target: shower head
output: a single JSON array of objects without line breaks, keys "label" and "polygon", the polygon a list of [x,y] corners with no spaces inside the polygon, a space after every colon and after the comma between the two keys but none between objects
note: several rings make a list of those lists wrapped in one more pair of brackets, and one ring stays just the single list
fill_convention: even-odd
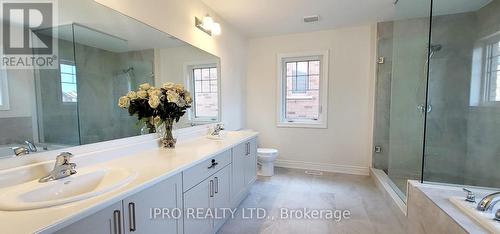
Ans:
[{"label": "shower head", "polygon": [[430,47],[431,52],[437,52],[441,50],[442,49],[442,45],[440,44],[431,44]]},{"label": "shower head", "polygon": [[124,74],[125,73],[129,73],[129,72],[134,70],[134,68],[133,67],[129,67],[126,69],[122,70]]}]

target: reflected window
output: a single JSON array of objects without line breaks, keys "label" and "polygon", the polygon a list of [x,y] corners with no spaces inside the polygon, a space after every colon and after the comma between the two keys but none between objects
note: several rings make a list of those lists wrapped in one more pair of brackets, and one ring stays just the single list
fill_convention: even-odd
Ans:
[{"label": "reflected window", "polygon": [[190,67],[191,81],[194,87],[192,88],[193,96],[192,119],[195,121],[210,121],[217,120],[218,114],[218,70],[216,64],[208,64],[204,65],[199,65]]},{"label": "reflected window", "polygon": [[490,102],[496,102],[500,101],[500,40],[495,43],[489,44],[487,47],[486,71],[485,76],[486,74],[487,83],[486,92],[487,90],[486,96]]},{"label": "reflected window", "polygon": [[60,73],[62,101],[64,103],[73,103],[77,102],[77,93],[76,68],[74,64],[66,63],[61,63],[60,66]]},{"label": "reflected window", "polygon": [[0,110],[9,110],[10,108],[9,104],[9,100],[8,87],[6,70],[0,70]]}]

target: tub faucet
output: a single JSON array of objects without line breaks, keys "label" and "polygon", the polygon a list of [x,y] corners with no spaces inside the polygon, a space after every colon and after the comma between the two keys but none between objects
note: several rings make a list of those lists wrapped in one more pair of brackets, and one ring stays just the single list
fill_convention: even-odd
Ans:
[{"label": "tub faucet", "polygon": [[63,152],[57,156],[54,168],[48,175],[39,179],[39,182],[42,183],[50,181],[55,180],[61,179],[72,175],[78,172],[75,171],[76,165],[75,163],[70,163],[70,160],[73,156],[74,155],[68,152]]},{"label": "tub faucet", "polygon": [[500,192],[496,192],[491,194],[490,194],[485,197],[479,202],[477,206],[477,210],[481,211],[485,211],[492,210],[496,204],[497,203],[500,201]]}]

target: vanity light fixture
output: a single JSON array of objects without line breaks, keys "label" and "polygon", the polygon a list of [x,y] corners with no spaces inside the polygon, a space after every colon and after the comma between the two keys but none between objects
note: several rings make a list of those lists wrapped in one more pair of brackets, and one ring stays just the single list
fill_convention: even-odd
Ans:
[{"label": "vanity light fixture", "polygon": [[211,35],[217,36],[221,34],[221,28],[220,24],[214,21],[213,18],[208,15],[206,15],[201,19],[197,17],[195,17],[195,26],[207,34],[213,36]]}]

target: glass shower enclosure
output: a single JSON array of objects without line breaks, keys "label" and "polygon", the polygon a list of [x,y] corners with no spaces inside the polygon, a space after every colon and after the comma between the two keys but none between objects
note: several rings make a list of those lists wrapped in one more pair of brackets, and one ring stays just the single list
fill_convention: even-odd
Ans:
[{"label": "glass shower enclosure", "polygon": [[130,50],[127,40],[77,24],[71,24],[34,32],[40,37],[51,35],[50,30],[54,30],[58,44],[58,57],[59,69],[35,69],[35,82],[37,101],[38,132],[40,143],[62,145],[79,145],[139,135],[142,126],[137,125],[137,119],[120,110],[116,103],[120,96],[143,83],[154,83],[154,49],[136,50]]},{"label": "glass shower enclosure", "polygon": [[500,75],[500,0],[457,1],[435,0],[414,1],[410,0],[399,0],[395,5],[396,21],[378,23],[378,60],[375,115],[373,167],[384,171],[392,187],[404,201],[408,179],[418,180],[425,182],[467,185],[485,187],[500,187],[500,148],[498,142],[500,115],[500,82],[496,82]]}]

